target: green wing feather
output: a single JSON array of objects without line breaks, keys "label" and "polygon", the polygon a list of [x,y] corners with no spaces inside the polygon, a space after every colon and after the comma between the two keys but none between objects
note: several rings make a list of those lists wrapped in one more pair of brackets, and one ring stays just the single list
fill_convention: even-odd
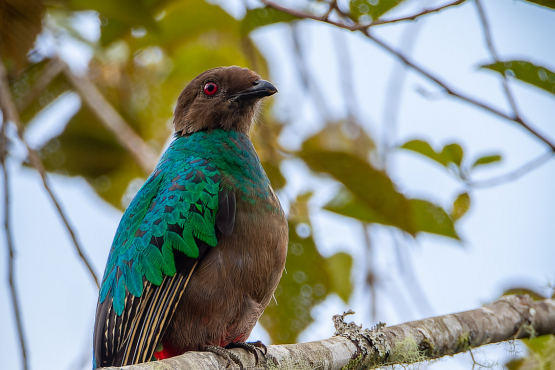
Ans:
[{"label": "green wing feather", "polygon": [[192,258],[199,257],[199,250],[195,238],[211,246],[217,245],[215,222],[218,206],[218,193],[220,189],[221,173],[206,160],[191,156],[181,160],[162,159],[156,170],[142,187],[125,212],[119,225],[110,253],[100,293],[100,304],[107,298],[112,300],[115,311],[119,315],[123,312],[125,305],[125,289],[138,298],[142,295],[144,276],[149,283],[160,285],[165,275],[172,276],[176,273],[173,251],[177,250]]}]

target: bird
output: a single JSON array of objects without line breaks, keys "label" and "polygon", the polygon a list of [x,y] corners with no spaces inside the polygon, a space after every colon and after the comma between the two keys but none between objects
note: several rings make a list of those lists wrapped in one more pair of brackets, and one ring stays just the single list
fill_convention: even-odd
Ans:
[{"label": "bird", "polygon": [[284,270],[287,251],[288,229],[285,214],[265,172],[249,136],[262,98],[276,94],[277,88],[247,68],[231,66],[210,69],[197,76],[181,92],[174,111],[175,137],[151,174],[135,196],[124,213],[111,246],[98,298],[93,337],[93,369],[108,366],[123,366],[176,356],[188,351],[214,350],[244,344],[272,297]]}]

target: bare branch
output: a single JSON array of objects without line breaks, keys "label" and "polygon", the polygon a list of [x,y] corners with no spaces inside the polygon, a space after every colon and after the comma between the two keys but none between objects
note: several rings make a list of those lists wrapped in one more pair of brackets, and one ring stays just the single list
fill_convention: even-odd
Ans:
[{"label": "bare branch", "polygon": [[332,1],[328,10],[324,15],[319,16],[283,7],[269,0],[261,0],[261,2],[267,6],[292,15],[299,18],[316,20],[332,24],[339,27],[348,29],[352,31],[356,31],[366,29],[375,26],[400,22],[405,21],[413,21],[420,17],[438,12],[449,7],[460,5],[467,0],[458,0],[453,2],[436,8],[426,9],[410,16],[392,19],[376,20],[364,25],[357,24],[350,26],[330,20],[329,15],[335,10],[341,16],[346,18],[347,14],[343,13],[339,8],[336,0]]},{"label": "bare branch", "polygon": [[25,370],[29,369],[26,352],[26,344],[22,320],[19,307],[19,301],[16,288],[14,265],[15,251],[11,232],[10,221],[10,194],[8,170],[6,166],[7,146],[7,139],[5,134],[5,130],[8,122],[4,114],[3,119],[0,136],[0,157],[3,174],[4,190],[4,226],[6,241],[6,246],[8,250],[8,278],[13,307],[21,350],[22,368]]},{"label": "bare branch", "polygon": [[[494,47],[490,28],[482,5],[481,0],[476,0],[475,2],[481,19],[484,31],[485,39],[491,54],[495,62],[499,62],[499,58],[497,53]],[[520,115],[519,115],[515,100],[513,95],[508,84],[508,80],[506,75],[502,73],[502,79],[504,90],[513,112],[516,119],[520,119]]]},{"label": "bare branch", "polygon": [[[278,363],[274,366],[255,362],[254,356],[242,349],[234,349],[230,351],[239,356],[245,368],[259,370],[270,368],[308,370],[338,370],[348,366],[349,369],[371,369],[396,364],[404,364],[423,361],[464,352],[483,345],[521,338],[533,337],[537,335],[555,334],[555,300],[534,301],[528,296],[508,296],[490,305],[469,311],[410,322],[390,327],[383,327],[379,325],[373,330],[362,329],[353,323],[347,324],[343,321],[345,315],[335,315],[336,336],[329,339],[314,342],[288,345],[276,345],[268,346],[268,352]],[[221,357],[207,352],[189,352],[182,355],[166,360],[115,368],[105,368],[105,370],[131,370],[226,369],[227,362]],[[227,369],[238,369],[233,363]]]},{"label": "bare branch", "polygon": [[23,142],[27,149],[30,163],[37,171],[40,175],[46,190],[49,194],[54,204],[72,239],[77,252],[89,271],[97,287],[99,288],[98,280],[77,239],[76,235],[59,203],[50,186],[46,171],[38,153],[27,145],[23,137],[23,126],[21,122],[9,90],[6,70],[4,64],[0,61],[0,107],[3,113],[5,123],[9,120],[15,123],[20,140]]},{"label": "bare branch", "polygon": [[519,117],[512,117],[504,113],[499,110],[462,93],[457,91],[438,78],[421,66],[411,60],[402,53],[396,50],[391,46],[376,37],[369,32],[368,28],[362,29],[356,28],[361,25],[347,25],[343,23],[334,21],[328,19],[324,20],[314,15],[283,7],[268,0],[260,0],[267,6],[292,15],[299,18],[311,19],[327,23],[343,29],[347,29],[351,31],[361,31],[365,36],[390,53],[398,58],[409,67],[440,86],[450,95],[473,105],[481,108],[500,117],[517,123],[531,133],[550,147],[552,151],[555,151],[555,144],[551,142]]},{"label": "bare branch", "polygon": [[467,0],[458,0],[436,8],[425,9],[420,12],[410,16],[392,19],[383,19],[385,20],[378,19],[366,25],[358,25],[354,27],[354,30],[360,30],[379,25],[390,24],[405,21],[413,21],[420,17],[434,13],[435,13],[450,7],[460,5]]},{"label": "bare branch", "polygon": [[523,176],[542,165],[554,157],[555,153],[550,151],[529,162],[515,170],[509,173],[498,176],[490,179],[478,181],[467,181],[466,184],[473,188],[483,188],[495,186],[509,182],[517,179]]},{"label": "bare branch", "polygon": [[79,94],[81,98],[104,125],[109,130],[113,133],[118,141],[135,159],[146,175],[149,175],[154,169],[157,163],[158,155],[151,147],[144,142],[106,99],[102,95],[94,83],[84,76],[78,76],[72,73],[65,63],[62,69]]},{"label": "bare branch", "polygon": [[329,9],[328,10],[321,18],[321,19],[326,20],[328,20],[330,15],[333,11],[333,10],[337,10],[340,11],[337,4],[337,0],[332,0],[329,5]]}]

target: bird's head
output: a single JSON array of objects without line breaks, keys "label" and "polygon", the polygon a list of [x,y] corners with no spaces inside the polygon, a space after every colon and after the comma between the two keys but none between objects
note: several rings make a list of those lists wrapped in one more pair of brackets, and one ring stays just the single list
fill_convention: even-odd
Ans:
[{"label": "bird's head", "polygon": [[215,68],[204,72],[191,81],[180,94],[174,114],[174,126],[177,133],[181,135],[189,135],[197,131],[217,129],[232,130],[248,134],[261,98],[275,94],[277,90],[270,82],[263,80],[254,72],[246,68],[233,66]]}]

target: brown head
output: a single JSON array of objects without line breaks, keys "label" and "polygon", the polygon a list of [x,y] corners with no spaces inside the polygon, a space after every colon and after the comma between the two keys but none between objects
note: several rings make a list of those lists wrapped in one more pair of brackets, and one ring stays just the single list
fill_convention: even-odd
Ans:
[{"label": "brown head", "polygon": [[246,68],[232,67],[221,67],[208,70],[199,75],[188,84],[179,96],[174,114],[174,126],[177,133],[181,135],[189,135],[197,131],[217,129],[234,130],[248,134],[250,128],[261,98],[275,94],[278,90],[270,83],[262,79],[254,72]]}]

